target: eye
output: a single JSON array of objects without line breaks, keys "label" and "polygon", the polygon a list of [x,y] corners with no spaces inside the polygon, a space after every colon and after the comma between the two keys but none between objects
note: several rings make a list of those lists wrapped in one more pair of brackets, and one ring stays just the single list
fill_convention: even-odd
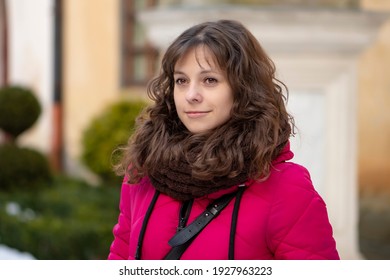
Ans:
[{"label": "eye", "polygon": [[175,80],[175,84],[180,85],[184,84],[186,81],[184,78],[178,78]]},{"label": "eye", "polygon": [[205,78],[204,82],[207,84],[214,84],[218,82],[217,79],[209,77],[207,78]]}]

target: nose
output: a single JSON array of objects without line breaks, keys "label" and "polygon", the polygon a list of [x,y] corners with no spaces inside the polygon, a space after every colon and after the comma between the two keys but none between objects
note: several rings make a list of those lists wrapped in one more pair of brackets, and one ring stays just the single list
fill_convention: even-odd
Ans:
[{"label": "nose", "polygon": [[197,103],[202,102],[202,95],[199,87],[195,84],[190,84],[187,90],[186,94],[186,98],[187,102],[192,103]]}]

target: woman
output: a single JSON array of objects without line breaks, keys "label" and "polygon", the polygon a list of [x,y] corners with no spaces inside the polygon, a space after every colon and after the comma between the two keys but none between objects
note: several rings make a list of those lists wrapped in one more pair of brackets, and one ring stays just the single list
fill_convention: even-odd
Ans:
[{"label": "woman", "polygon": [[339,259],[324,201],[313,187],[308,171],[302,166],[289,162],[293,157],[289,144],[289,138],[293,132],[293,120],[285,108],[284,84],[275,78],[275,67],[252,34],[239,21],[222,20],[215,22],[205,22],[192,27],[182,33],[168,48],[162,60],[162,72],[148,85],[148,95],[154,102],[139,121],[135,132],[130,139],[117,172],[126,176],[122,186],[119,219],[113,230],[114,238],[108,259]]}]

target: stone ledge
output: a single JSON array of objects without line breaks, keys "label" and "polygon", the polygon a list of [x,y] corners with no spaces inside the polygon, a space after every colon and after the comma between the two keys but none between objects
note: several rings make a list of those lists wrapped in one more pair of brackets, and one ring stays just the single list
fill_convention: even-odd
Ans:
[{"label": "stone ledge", "polygon": [[390,17],[390,13],[369,12],[358,10],[314,8],[310,9],[241,6],[233,5],[219,5],[215,6],[200,7],[180,6],[160,8],[144,11],[139,14],[138,18],[145,27],[152,44],[161,49],[165,49],[174,38],[191,25],[208,20],[227,19],[239,20],[249,28],[262,44],[268,52],[309,53],[342,53],[357,53],[373,42],[377,35],[378,28]]}]

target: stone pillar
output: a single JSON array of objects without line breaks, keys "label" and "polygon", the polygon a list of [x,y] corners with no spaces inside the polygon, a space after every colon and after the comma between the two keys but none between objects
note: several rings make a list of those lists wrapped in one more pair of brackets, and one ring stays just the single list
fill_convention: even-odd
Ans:
[{"label": "stone pillar", "polygon": [[[290,94],[289,109],[295,117],[299,131],[297,137],[292,139],[292,146],[296,156],[295,161],[304,165],[310,170],[315,187],[327,203],[328,209],[339,251],[343,259],[357,259],[361,258],[358,248],[358,234],[357,230],[358,216],[357,168],[356,107],[356,58],[352,56],[335,56],[328,54],[324,54],[312,57],[303,54],[289,57],[274,55],[276,63],[279,69],[281,79],[289,86]],[[306,103],[309,110],[303,110],[301,105]]]},{"label": "stone pillar", "polygon": [[53,47],[52,49],[53,35],[52,29],[53,23],[53,1],[40,1],[6,0],[8,27],[8,68],[9,66],[8,81],[8,85],[18,85],[27,87],[34,91],[42,107],[42,113],[37,121],[32,128],[23,133],[18,139],[19,144],[30,146],[46,154],[50,153],[50,141],[52,133],[52,128],[51,119],[53,78],[52,74],[53,56]]},{"label": "stone pillar", "polygon": [[342,259],[362,259],[358,246],[357,168],[356,135],[357,63],[359,54],[375,40],[376,32],[385,19],[385,15],[359,11],[341,10],[336,11],[316,9],[307,10],[245,7],[224,5],[194,9],[182,6],[159,8],[141,13],[138,19],[145,25],[150,42],[163,51],[176,36],[191,25],[208,20],[227,18],[239,20],[252,31],[276,64],[278,76],[288,86],[290,93],[289,110],[296,118],[298,129],[298,136],[291,140],[296,156],[295,161],[304,165],[310,170],[316,188],[327,203],[330,219],[334,228],[334,235]]}]

